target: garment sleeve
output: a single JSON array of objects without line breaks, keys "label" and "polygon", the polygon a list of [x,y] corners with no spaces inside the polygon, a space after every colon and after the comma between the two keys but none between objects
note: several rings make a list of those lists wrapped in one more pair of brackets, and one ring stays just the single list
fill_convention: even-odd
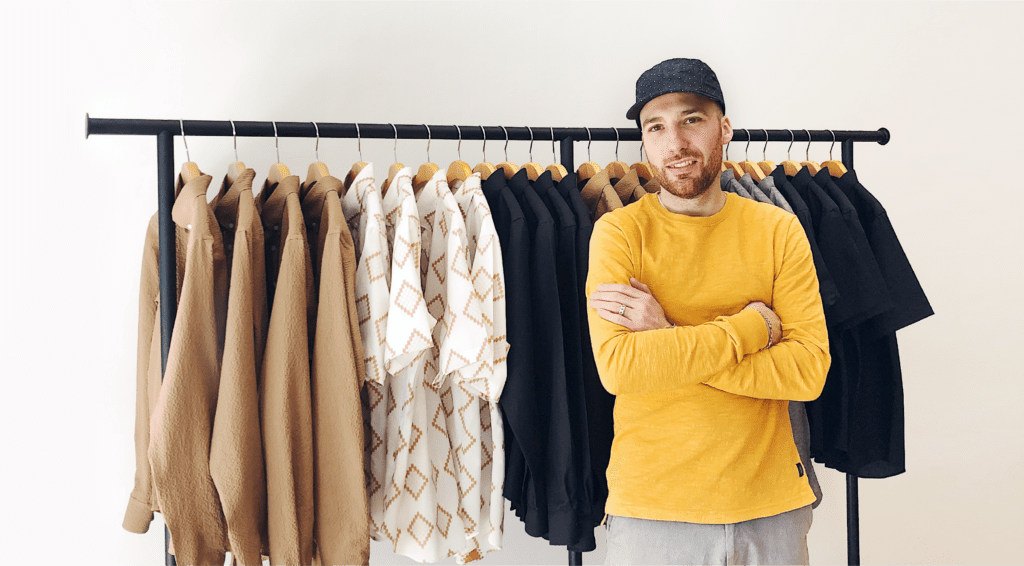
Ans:
[{"label": "garment sleeve", "polygon": [[[734,368],[749,354],[756,352],[768,342],[768,329],[760,313],[752,309],[744,309],[737,313],[721,316],[704,324],[638,332],[634,332],[600,317],[594,308],[587,307],[594,352],[600,378],[605,388],[614,395],[652,393],[703,383],[715,375]],[[588,298],[600,283],[619,283],[628,285],[630,277],[637,276],[628,239],[621,229],[606,220],[596,222],[591,240],[590,267],[587,282]]]},{"label": "garment sleeve", "polygon": [[705,381],[707,385],[734,394],[763,399],[780,399],[796,401],[812,401],[820,395],[831,362],[826,325],[818,287],[818,282],[808,241],[795,216],[789,224],[781,250],[781,257],[776,253],[776,265],[771,307],[782,320],[783,340],[770,348],[752,353],[734,366],[713,375]]}]

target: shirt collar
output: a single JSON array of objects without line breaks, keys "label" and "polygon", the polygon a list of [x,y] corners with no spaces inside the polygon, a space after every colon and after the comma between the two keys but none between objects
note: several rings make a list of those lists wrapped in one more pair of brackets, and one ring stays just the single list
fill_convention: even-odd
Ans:
[{"label": "shirt collar", "polygon": [[610,181],[606,170],[602,170],[589,179],[581,191],[581,195],[590,210],[593,210],[600,199],[603,190],[606,186],[610,186]]},{"label": "shirt collar", "polygon": [[271,228],[280,224],[287,198],[291,194],[297,194],[299,190],[299,177],[294,175],[283,178],[277,185],[272,185],[266,180],[260,194],[260,200],[262,204],[261,215],[264,222],[264,228]]},{"label": "shirt collar", "polygon": [[221,226],[228,229],[234,229],[237,221],[238,199],[243,191],[251,191],[255,173],[254,169],[246,168],[232,183],[226,175],[219,191],[210,204]]},{"label": "shirt collar", "polygon": [[172,218],[177,225],[188,230],[192,230],[192,226],[196,221],[196,202],[198,198],[203,198],[205,203],[206,191],[213,178],[208,175],[201,175],[183,184],[183,180],[179,174],[177,181],[177,195],[172,210]]}]

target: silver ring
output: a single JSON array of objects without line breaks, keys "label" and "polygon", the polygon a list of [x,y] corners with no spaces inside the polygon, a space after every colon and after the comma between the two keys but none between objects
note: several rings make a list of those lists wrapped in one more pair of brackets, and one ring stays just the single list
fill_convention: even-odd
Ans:
[{"label": "silver ring", "polygon": [[619,316],[623,316],[626,308],[627,307],[623,304],[621,304],[618,313]]}]

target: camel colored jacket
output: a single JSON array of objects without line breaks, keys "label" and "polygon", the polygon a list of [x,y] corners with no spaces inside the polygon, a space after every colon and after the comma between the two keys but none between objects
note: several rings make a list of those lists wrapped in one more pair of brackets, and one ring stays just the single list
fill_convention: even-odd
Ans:
[{"label": "camel colored jacket", "polygon": [[345,192],[342,181],[327,175],[314,184],[305,187],[302,205],[307,227],[318,300],[311,363],[314,504],[315,522],[314,538],[318,565],[369,564],[369,515],[364,470],[363,417],[360,393],[365,376],[364,356],[355,301],[356,258],[353,240],[342,209],[339,195]]},{"label": "camel colored jacket", "polygon": [[312,406],[310,383],[310,339],[316,307],[310,258],[299,198],[299,178],[289,175],[276,185],[264,184],[259,198],[265,241],[268,294],[272,306],[261,375],[260,406],[266,471],[269,550],[271,564],[312,564],[313,554],[314,504]]}]

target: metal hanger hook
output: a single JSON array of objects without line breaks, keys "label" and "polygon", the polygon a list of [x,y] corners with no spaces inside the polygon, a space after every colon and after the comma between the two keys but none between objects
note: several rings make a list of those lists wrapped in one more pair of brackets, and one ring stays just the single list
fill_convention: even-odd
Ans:
[{"label": "metal hanger hook", "polygon": [[811,143],[811,135],[809,131],[810,130],[805,129],[806,134],[807,132],[808,138],[808,142],[807,147],[805,153],[805,159],[806,161],[810,161],[809,156],[809,150]]},{"label": "metal hanger hook", "polygon": [[533,163],[532,150],[532,149],[534,141],[534,136],[531,127],[527,126],[527,128],[530,134],[529,156],[529,161]]},{"label": "metal hanger hook", "polygon": [[428,134],[426,151],[427,155],[427,162],[431,162],[429,151],[430,151],[431,135],[430,129],[428,125],[424,124],[423,124],[427,130],[427,136]]},{"label": "metal hanger hook", "polygon": [[751,137],[749,131],[747,133],[748,139],[747,143],[745,147],[745,161],[749,161],[748,150],[749,150],[749,146],[751,142]]},{"label": "metal hanger hook", "polygon": [[552,162],[557,164],[557,160],[555,148],[555,140],[554,136],[553,127],[550,127],[551,132],[552,150],[552,157],[553,155]]},{"label": "metal hanger hook", "polygon": [[587,148],[588,152],[588,161],[592,161],[591,156],[591,148],[592,138],[591,133],[588,127],[585,128],[588,134],[588,144]]},{"label": "metal hanger hook", "polygon": [[725,160],[728,161],[730,160],[729,157],[728,151],[731,144],[731,139],[730,139],[725,148]]},{"label": "metal hanger hook", "polygon": [[791,142],[788,148],[787,149],[787,160],[791,160],[790,154],[791,150],[792,147],[795,141],[795,134],[792,130],[788,130],[791,134]]},{"label": "metal hanger hook", "polygon": [[644,155],[644,144],[642,140],[641,139],[640,146],[640,162],[644,161],[643,157]]},{"label": "metal hanger hook", "polygon": [[393,123],[391,124],[395,133],[393,152],[394,156],[394,162],[398,164],[397,155],[397,148],[398,134],[396,126]]},{"label": "metal hanger hook", "polygon": [[454,126],[458,129],[457,130],[459,138],[458,141],[457,150],[459,161],[462,161],[461,154],[461,140],[462,142],[461,128],[457,125]]},{"label": "metal hanger hook", "polygon": [[355,126],[357,134],[357,140],[359,156],[360,156],[360,161],[363,161],[362,153],[361,148],[361,138],[360,131],[358,123],[354,123]]},{"label": "metal hanger hook", "polygon": [[315,153],[317,162],[320,162],[318,151],[319,139],[320,139],[318,126],[316,122],[311,122],[314,126],[316,133],[316,138]]},{"label": "metal hanger hook", "polygon": [[768,143],[768,131],[765,129],[762,130],[765,132],[766,136],[765,144],[763,150],[763,161],[767,161],[766,154],[766,150]]},{"label": "metal hanger hook", "polygon": [[275,138],[275,147],[277,155],[277,162],[280,163],[279,147],[278,132],[276,125],[276,122],[272,122]]},{"label": "metal hanger hook", "polygon": [[829,156],[829,161],[833,160],[832,153],[834,146],[836,142],[836,137],[833,130],[829,130],[830,134],[832,134],[833,139],[832,144],[830,147]]},{"label": "metal hanger hook", "polygon": [[480,126],[481,128],[483,139],[483,145],[482,149],[483,159],[484,162],[487,162],[486,155],[486,140],[487,142],[486,134],[486,130],[484,126]]},{"label": "metal hanger hook", "polygon": [[186,152],[186,157],[187,161],[191,162],[189,151],[187,144],[187,141],[185,136],[183,123],[183,119],[179,119],[182,138]]},{"label": "metal hanger hook", "polygon": [[615,132],[616,136],[615,155],[615,161],[619,161],[619,152],[618,154],[620,138],[619,135],[618,128],[613,128]]},{"label": "metal hanger hook", "polygon": [[498,126],[501,127],[505,135],[506,142],[504,146],[505,161],[508,162],[507,148],[509,141],[509,137],[507,131],[507,129],[503,126]]},{"label": "metal hanger hook", "polygon": [[230,121],[232,128],[233,141],[234,147],[234,151],[236,159],[236,162],[239,161],[237,151],[237,139],[235,126],[233,120]]}]

